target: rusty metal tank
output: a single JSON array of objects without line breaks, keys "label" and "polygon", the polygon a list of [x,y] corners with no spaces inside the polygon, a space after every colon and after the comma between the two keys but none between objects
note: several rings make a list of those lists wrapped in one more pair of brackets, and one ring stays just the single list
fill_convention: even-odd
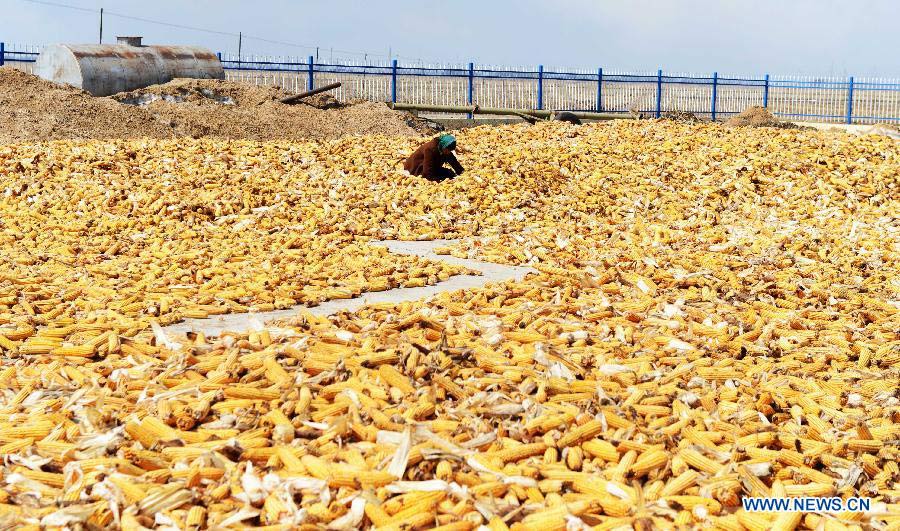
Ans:
[{"label": "rusty metal tank", "polygon": [[88,44],[56,44],[46,46],[36,61],[34,72],[42,78],[58,83],[70,84],[96,96],[105,96],[167,82],[176,78],[225,79],[223,67],[216,54],[205,48],[190,46],[146,46],[123,44],[110,45]]}]

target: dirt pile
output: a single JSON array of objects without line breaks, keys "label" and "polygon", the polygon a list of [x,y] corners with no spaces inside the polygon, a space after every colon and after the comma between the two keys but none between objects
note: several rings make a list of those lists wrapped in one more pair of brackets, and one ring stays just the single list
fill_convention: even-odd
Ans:
[{"label": "dirt pile", "polygon": [[146,136],[161,138],[172,136],[171,127],[154,119],[145,110],[129,107],[107,98],[96,98],[76,88],[58,85],[9,67],[2,67],[0,71],[0,124],[0,142],[9,143],[20,141],[77,138],[109,138],[135,136]]},{"label": "dirt pile", "polygon": [[177,136],[265,140],[275,139],[334,138],[357,134],[380,134],[390,136],[403,136],[433,133],[427,121],[414,118],[411,114],[392,111],[381,103],[365,102],[324,109],[305,104],[286,105],[274,100],[252,105],[243,105],[236,102],[232,104],[184,101],[178,102],[159,99],[138,107],[144,111],[150,113],[154,119],[170,124]]},{"label": "dirt pile", "polygon": [[661,117],[666,120],[669,120],[681,123],[698,123],[702,120],[693,113],[686,111],[668,111],[663,113]]},{"label": "dirt pile", "polygon": [[[338,108],[344,106],[335,97],[330,94],[325,93],[321,93],[303,99],[301,103],[307,105],[321,109]],[[360,101],[352,103],[362,103]]]},{"label": "dirt pile", "polygon": [[67,139],[108,138],[133,138],[206,137],[261,140],[314,138],[324,139],[356,134],[374,134],[411,136],[436,132],[435,124],[406,113],[392,111],[380,103],[366,102],[341,105],[330,95],[319,95],[306,103],[285,106],[277,100],[290,94],[276,87],[259,87],[226,81],[178,79],[168,83],[105,98],[94,97],[74,87],[57,85],[14,69],[0,67],[0,121],[5,125],[0,130],[0,143]]},{"label": "dirt pile", "polygon": [[745,110],[727,121],[725,125],[736,127],[770,127],[788,129],[798,128],[797,125],[790,122],[783,121],[777,118],[764,107],[754,106]]},{"label": "dirt pile", "polygon": [[[187,103],[197,105],[234,105],[240,107],[249,107],[275,103],[294,94],[274,86],[259,86],[247,84],[204,79],[185,79],[176,79],[164,84],[151,86],[110,96],[116,100],[126,104],[142,106],[158,101],[174,103]],[[321,93],[303,99],[295,104],[308,106],[320,109],[340,108],[344,106],[330,93]],[[350,104],[362,103],[364,101],[355,101]]]},{"label": "dirt pile", "polygon": [[278,87],[249,85],[205,79],[176,79],[164,84],[151,86],[110,96],[115,100],[132,105],[145,105],[159,100],[175,103],[189,103],[197,105],[220,105],[255,106],[274,102],[291,94]]}]

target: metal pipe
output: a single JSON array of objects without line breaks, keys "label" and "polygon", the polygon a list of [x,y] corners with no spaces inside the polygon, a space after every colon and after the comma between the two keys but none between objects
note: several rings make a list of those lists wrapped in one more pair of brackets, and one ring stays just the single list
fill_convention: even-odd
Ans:
[{"label": "metal pipe", "polygon": [[341,82],[336,82],[321,87],[298,94],[279,99],[280,103],[291,104],[296,102],[304,98],[341,87]]},{"label": "metal pipe", "polygon": [[[512,111],[513,115],[517,116],[521,118],[530,124],[534,124],[538,121],[544,121],[544,120],[534,116],[518,111]],[[468,116],[472,116],[471,114]]]},{"label": "metal pipe", "polygon": [[[428,112],[463,114],[467,113],[489,115],[518,116],[525,114],[538,118],[547,119],[551,118],[553,111],[545,110],[526,110],[506,108],[499,108],[481,107],[477,105],[469,106],[454,106],[396,103],[387,102],[388,106],[394,110],[412,110]],[[584,111],[571,111],[574,115],[581,119],[598,120],[624,119],[628,118],[628,114],[601,113]]]}]

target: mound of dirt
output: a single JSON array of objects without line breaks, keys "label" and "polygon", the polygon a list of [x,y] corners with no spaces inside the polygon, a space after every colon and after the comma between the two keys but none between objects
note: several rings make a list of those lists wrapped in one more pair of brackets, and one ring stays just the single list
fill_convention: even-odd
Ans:
[{"label": "mound of dirt", "polygon": [[20,141],[77,138],[113,138],[133,136],[144,136],[163,138],[172,136],[172,128],[160,121],[154,120],[145,110],[125,106],[111,99],[94,97],[74,87],[58,85],[10,67],[2,67],[0,71],[0,129],[0,142],[9,143]]},{"label": "mound of dirt", "polygon": [[674,121],[682,123],[697,123],[702,120],[694,114],[690,112],[686,111],[668,111],[661,115],[662,119]]},{"label": "mound of dirt", "polygon": [[788,129],[793,129],[799,127],[795,124],[780,120],[770,113],[766,108],[758,106],[754,106],[745,110],[727,121],[725,125],[736,127],[770,127]]},{"label": "mound of dirt", "polygon": [[155,101],[165,101],[175,103],[188,103],[198,105],[222,105],[255,106],[274,102],[291,94],[278,87],[249,85],[206,79],[176,79],[164,84],[155,85],[111,96],[114,100],[133,105],[146,105]]},{"label": "mound of dirt", "polygon": [[378,134],[392,136],[430,135],[440,128],[431,122],[417,118],[408,113],[392,111],[382,103],[365,102],[341,105],[329,94],[319,95],[302,104],[286,105],[277,100],[290,94],[276,87],[260,87],[239,83],[214,80],[178,79],[168,83],[105,98],[92,96],[74,87],[58,85],[8,67],[0,69],[0,130],[0,143],[69,139],[110,138],[163,138],[187,136],[261,140],[314,138],[325,139],[357,134]]},{"label": "mound of dirt", "polygon": [[[325,93],[321,93],[303,99],[300,103],[320,109],[324,109],[339,108],[343,106],[340,101],[330,94]],[[362,102],[354,102],[358,104]]]},{"label": "mound of dirt", "polygon": [[[198,105],[234,105],[242,107],[251,107],[276,102],[293,94],[278,87],[254,85],[205,79],[176,79],[164,84],[151,86],[110,96],[118,101],[126,104],[142,106],[157,101],[164,101],[174,103],[188,103]],[[340,108],[344,106],[330,93],[321,93],[303,99],[294,105],[305,105],[320,109]]]}]

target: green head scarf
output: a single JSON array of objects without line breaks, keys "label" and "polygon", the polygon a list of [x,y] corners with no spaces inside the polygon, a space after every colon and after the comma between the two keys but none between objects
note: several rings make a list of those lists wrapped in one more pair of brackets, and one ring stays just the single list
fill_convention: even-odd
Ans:
[{"label": "green head scarf", "polygon": [[456,141],[455,137],[449,134],[444,134],[438,137],[438,146],[441,150],[448,149],[452,151],[456,146]]}]

